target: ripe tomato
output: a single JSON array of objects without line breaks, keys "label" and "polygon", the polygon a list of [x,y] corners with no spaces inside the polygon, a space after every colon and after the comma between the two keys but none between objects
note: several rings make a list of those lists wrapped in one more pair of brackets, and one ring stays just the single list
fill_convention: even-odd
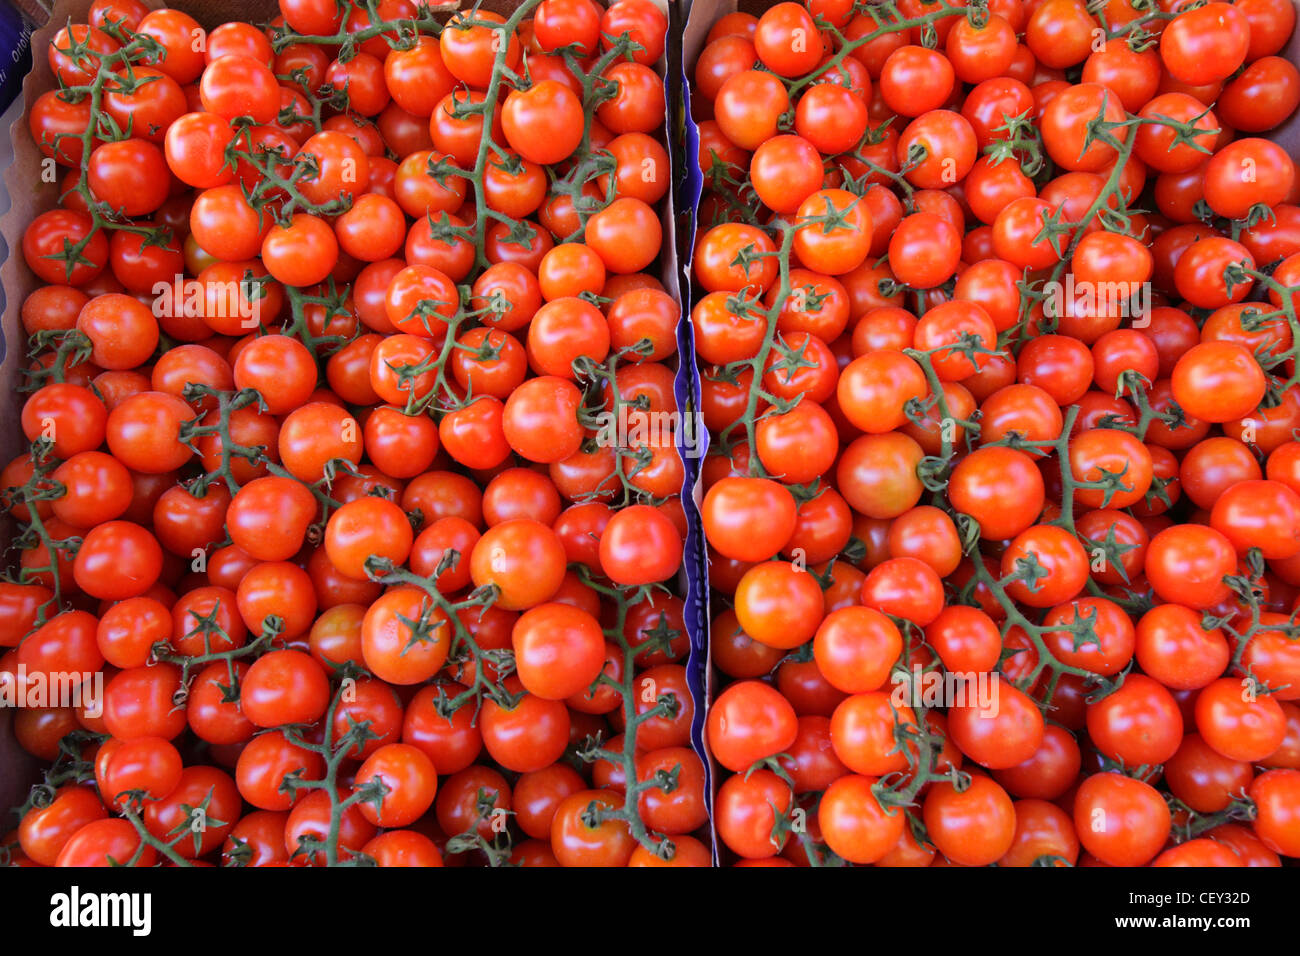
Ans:
[{"label": "ripe tomato", "polygon": [[880,861],[902,838],[906,823],[904,815],[898,808],[883,808],[873,789],[878,783],[874,778],[851,773],[838,778],[826,789],[818,809],[818,823],[827,845],[839,856],[853,863],[864,864]]},{"label": "ripe tomato", "polygon": [[108,815],[103,803],[90,787],[66,785],[57,790],[48,804],[34,809],[23,818],[18,830],[18,839],[23,852],[36,863],[45,866],[53,866],[66,846],[83,828],[96,821],[105,819]]},{"label": "ripe tomato", "polygon": [[1012,801],[1003,789],[990,778],[976,775],[971,777],[969,786],[960,792],[951,782],[938,781],[924,801],[923,814],[928,834],[941,853],[954,863],[971,866],[985,865],[1003,857],[1011,847],[1015,838],[1016,815]]},{"label": "ripe tomato", "polygon": [[1230,541],[1216,530],[1202,525],[1176,525],[1163,530],[1152,538],[1144,566],[1145,574],[1159,596],[1166,600],[1196,609],[1211,607],[1227,597],[1230,591],[1222,579],[1236,570],[1236,557]]},{"label": "ripe tomato", "polygon": [[489,755],[506,769],[521,773],[539,770],[555,762],[563,752],[569,737],[569,715],[563,702],[545,699],[525,693],[512,705],[504,706],[490,699],[484,701],[480,714],[483,743]]},{"label": "ripe tomato", "polygon": [[790,785],[770,770],[758,769],[750,773],[731,776],[724,781],[717,794],[714,813],[718,836],[728,848],[744,859],[757,860],[775,857],[785,843],[776,829],[777,816],[788,811],[793,801]]},{"label": "ripe tomato", "polygon": [[1079,841],[1087,851],[1108,866],[1138,866],[1150,861],[1164,845],[1171,826],[1169,809],[1157,791],[1142,781],[1111,772],[1105,772],[1088,777],[1079,785],[1074,802],[1074,822]]},{"label": "ripe tomato", "polygon": [[1278,701],[1273,696],[1256,696],[1253,681],[1224,677],[1211,682],[1198,693],[1194,711],[1197,730],[1209,746],[1224,756],[1235,760],[1256,761],[1273,752],[1283,741],[1286,731],[1286,717]]},{"label": "ripe tomato", "polygon": [[1247,17],[1237,9],[1225,3],[1212,3],[1200,8],[1180,13],[1161,34],[1160,55],[1165,67],[1176,80],[1195,86],[1204,85],[1225,79],[1243,63],[1249,49],[1250,26]]},{"label": "ripe tomato", "polygon": [[387,592],[374,602],[366,612],[362,627],[362,652],[366,665],[377,677],[395,684],[416,684],[432,677],[446,660],[452,640],[452,626],[445,613],[417,588],[404,586]]},{"label": "ripe tomato", "polygon": [[403,743],[391,743],[378,748],[365,761],[357,772],[355,785],[360,787],[378,780],[386,790],[378,808],[370,801],[358,804],[361,814],[373,824],[387,828],[403,827],[413,823],[432,807],[437,789],[437,774],[432,762],[422,749]]},{"label": "ripe tomato", "polygon": [[384,498],[368,496],[345,504],[331,515],[326,525],[324,546],[331,562],[343,576],[365,581],[370,575],[370,561],[385,560],[396,566],[403,564],[410,553],[413,541],[413,531],[406,513],[396,504]]},{"label": "ripe tomato", "polygon": [[566,797],[557,807],[550,828],[551,847],[562,866],[626,866],[636,844],[625,821],[615,817],[594,822],[591,818],[592,807],[597,812],[617,811],[624,805],[623,795],[607,790],[583,790]]},{"label": "ripe tomato", "polygon": [[797,732],[795,712],[786,700],[770,686],[754,681],[743,681],[732,685],[723,692],[715,702],[708,718],[708,737],[711,753],[724,766],[736,772],[744,771],[756,761],[783,751],[794,741]]},{"label": "ripe tomato", "polygon": [[325,713],[330,695],[328,680],[320,664],[313,658],[299,651],[284,650],[271,652],[252,663],[241,685],[240,704],[244,713],[252,723],[264,727],[274,727],[286,724],[311,724]]},{"label": "ripe tomato", "polygon": [[145,845],[132,824],[125,819],[113,818],[88,822],[67,840],[52,866],[68,867],[109,866],[120,865],[153,866],[157,859],[157,853],[151,846]]}]

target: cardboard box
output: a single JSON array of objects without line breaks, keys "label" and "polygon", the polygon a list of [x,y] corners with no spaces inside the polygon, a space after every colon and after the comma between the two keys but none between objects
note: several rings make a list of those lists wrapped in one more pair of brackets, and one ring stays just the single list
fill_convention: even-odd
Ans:
[{"label": "cardboard box", "polygon": [[[703,189],[703,182],[697,159],[699,144],[698,126],[691,112],[690,88],[693,82],[694,68],[711,28],[722,16],[738,10],[758,17],[781,0],[692,0],[682,41],[682,55],[688,93],[685,97],[684,152],[689,168],[685,174],[684,194],[679,201],[684,215],[690,218],[690,242],[678,245],[684,276],[682,285],[685,308],[689,310],[695,290],[692,285],[691,258],[694,249],[695,215]],[[1300,109],[1280,127],[1262,135],[1282,145],[1291,156],[1300,162]],[[1300,26],[1279,55],[1296,64],[1300,64]],[[709,757],[710,780],[714,788],[708,794],[711,819],[713,801],[720,778],[717,765]],[[705,696],[711,704],[718,691],[713,670],[709,666],[705,679]],[[713,848],[715,865],[730,852],[719,845],[715,832]],[[710,597],[707,591],[700,608],[707,622],[711,622]],[[704,570],[707,577],[707,551]],[[1294,0],[1299,11],[1300,0]],[[698,370],[695,377],[698,384]]]},{"label": "cardboard box", "polygon": [[[22,398],[15,390],[26,347],[19,314],[23,300],[40,283],[27,267],[20,250],[23,231],[37,214],[57,206],[58,184],[41,182],[41,156],[27,129],[28,106],[57,84],[46,63],[49,43],[56,31],[69,22],[85,23],[91,0],[59,0],[50,19],[32,38],[34,67],[24,80],[21,113],[7,131],[14,148],[13,164],[3,171],[3,181],[13,204],[0,220],[0,234],[11,253],[0,268],[5,303],[0,321],[0,460],[7,462],[25,450],[27,444],[18,423]],[[692,646],[686,665],[696,700],[693,740],[702,754],[703,680],[707,669],[706,618],[699,606],[706,591],[703,578],[703,536],[696,510],[689,503],[698,497],[698,460],[683,454],[687,470],[682,493],[691,526],[679,589],[687,604],[685,619]],[[681,171],[681,153],[676,147],[684,112],[681,105],[684,87],[679,44],[669,43],[670,50],[656,67],[665,80],[668,119],[661,136],[674,160],[673,187],[659,208],[665,241],[657,272],[667,291],[679,299],[683,273],[678,264],[680,190],[677,176]],[[0,810],[22,803],[29,786],[38,779],[39,764],[13,740],[11,711],[0,709]],[[169,5],[191,14],[208,30],[228,21],[267,22],[278,10],[270,0],[177,0]],[[680,323],[676,394],[683,413],[694,409],[698,386],[687,322]],[[669,38],[680,37],[685,13],[679,0],[655,0],[670,18]],[[519,6],[515,0],[485,0],[479,6],[505,15]],[[12,520],[0,522],[0,540],[10,541],[13,533]],[[445,4],[448,16],[463,4],[453,2]],[[145,0],[151,8],[165,5],[157,0]]]}]

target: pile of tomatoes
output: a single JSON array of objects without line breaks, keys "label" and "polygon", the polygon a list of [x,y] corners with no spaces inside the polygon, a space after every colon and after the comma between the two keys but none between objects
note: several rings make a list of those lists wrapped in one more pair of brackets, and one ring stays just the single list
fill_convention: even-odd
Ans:
[{"label": "pile of tomatoes", "polygon": [[[184,11],[95,0],[86,22],[59,28],[46,52],[55,83],[28,111],[57,202],[27,227],[19,251],[37,281],[20,309],[28,343],[20,427],[30,448],[0,469],[0,492],[18,527],[0,589],[0,684],[18,742],[45,766],[0,854],[22,865],[709,865],[714,857],[746,865],[1275,865],[1300,856],[1300,191],[1292,157],[1269,137],[1300,107],[1300,71],[1281,54],[1296,25],[1291,0],[979,0],[786,0],[753,15],[695,3],[687,88],[703,185],[692,249],[678,249],[661,216],[673,177],[665,110],[666,15],[653,0],[522,0],[507,12],[438,12],[408,0],[283,0],[272,24],[225,23],[207,32]],[[697,475],[708,555],[709,632],[692,641],[683,556]],[[687,316],[663,281],[686,258],[695,281]],[[696,699],[693,662],[707,639],[713,699]],[[707,458],[693,462],[695,413],[709,432]],[[699,369],[699,408],[676,404]],[[691,741],[701,725],[713,776]]]},{"label": "pile of tomatoes", "polygon": [[1300,188],[1291,156],[1267,137],[1300,105],[1300,71],[1280,54],[1295,26],[1291,0],[1130,4],[1129,0],[902,0],[886,3],[810,0],[772,4],[759,16],[729,11],[713,23],[693,65],[692,99],[704,185],[693,257],[692,322],[711,448],[702,470],[712,598],[711,658],[720,690],[707,712],[707,746],[723,772],[712,815],[723,854],[748,865],[1274,865],[1300,855],[1300,381]]},{"label": "pile of tomatoes", "polygon": [[481,10],[439,15],[408,0],[285,0],[268,28],[230,21],[207,31],[187,13],[126,0],[94,0],[87,21],[59,28],[47,48],[56,86],[30,105],[30,134],[58,178],[57,204],[26,228],[20,253],[39,282],[21,304],[30,351],[20,424],[31,449],[4,466],[0,487],[18,527],[12,569],[0,583],[0,670],[18,742],[47,766],[3,852],[21,865],[480,865],[706,865],[704,765],[689,743],[695,710],[684,667],[689,649],[678,582],[687,524],[680,497],[685,471],[672,428],[619,431],[608,420],[674,420],[679,305],[656,276],[671,274],[659,216],[670,183],[662,67],[667,20],[652,0],[523,0],[507,17]]}]

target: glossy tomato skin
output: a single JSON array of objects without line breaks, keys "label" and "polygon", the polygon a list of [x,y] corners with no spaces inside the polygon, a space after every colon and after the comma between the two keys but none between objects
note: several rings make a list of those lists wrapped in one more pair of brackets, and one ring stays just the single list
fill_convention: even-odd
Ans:
[{"label": "glossy tomato skin", "polygon": [[569,719],[567,710],[560,701],[550,701],[526,693],[514,707],[503,707],[491,701],[485,702],[481,717],[484,747],[498,763],[519,773],[541,769],[558,759],[568,741]]},{"label": "glossy tomato skin", "polygon": [[444,865],[442,853],[431,839],[413,830],[401,829],[382,833],[368,841],[361,849],[362,853],[374,859],[377,865],[383,867],[439,867]]},{"label": "glossy tomato skin", "polygon": [[902,836],[904,824],[901,814],[891,814],[882,807],[872,789],[876,782],[873,778],[847,774],[832,783],[823,796],[818,815],[818,822],[827,845],[839,855],[853,863],[863,864],[877,862],[894,847]]},{"label": "glossy tomato skin", "polygon": [[69,840],[87,824],[106,818],[107,814],[103,804],[90,788],[67,786],[59,789],[49,804],[26,815],[19,829],[18,836],[23,852],[39,865],[53,866]]},{"label": "glossy tomato skin", "polygon": [[389,682],[401,685],[419,683],[435,675],[447,658],[452,638],[452,626],[445,613],[417,588],[408,586],[389,591],[369,607],[362,623],[362,653],[366,664],[375,675]]},{"label": "glossy tomato skin", "polygon": [[204,805],[208,823],[197,842],[193,839],[179,841],[175,850],[185,859],[197,859],[218,849],[240,817],[242,808],[236,782],[230,775],[218,768],[209,766],[192,766],[183,770],[178,784],[165,799],[145,805],[144,822],[150,833],[157,839],[164,839],[178,827],[192,823],[192,808]]},{"label": "glossy tomato skin", "polygon": [[984,766],[994,770],[1014,767],[1033,758],[1043,743],[1045,727],[1036,704],[1020,690],[998,679],[997,686],[990,688],[998,700],[997,715],[989,717],[986,707],[969,698],[964,705],[948,708],[948,730],[953,741],[961,751]]},{"label": "glossy tomato skin", "polygon": [[583,790],[564,799],[556,809],[550,829],[551,846],[562,866],[626,866],[637,842],[629,835],[625,821],[614,819],[593,825],[584,818],[590,806],[617,808],[622,806],[623,799],[620,794],[606,790]]},{"label": "glossy tomato skin", "polygon": [[65,844],[53,865],[71,867],[128,865],[137,866],[152,866],[157,859],[157,852],[150,846],[144,844],[132,824],[124,819],[113,818],[100,820],[86,824]]},{"label": "glossy tomato skin", "polygon": [[728,848],[742,858],[752,860],[772,858],[784,847],[784,839],[773,835],[777,814],[788,810],[793,800],[789,785],[773,772],[766,770],[757,770],[750,774],[730,776],[720,788],[715,803],[715,823],[719,837]]},{"label": "glossy tomato skin", "polygon": [[[70,670],[104,677],[104,707],[22,708],[14,720],[18,745],[48,762],[74,728],[107,736],[86,749],[95,780],[43,793],[19,826],[17,861],[59,866],[158,861],[116,811],[129,791],[144,794],[141,821],[156,840],[184,830],[195,803],[212,816],[177,852],[196,861],[298,866],[365,856],[380,865],[495,864],[504,828],[520,865],[709,865],[709,827],[730,863],[805,866],[826,852],[856,865],[1274,865],[1299,854],[1300,662],[1287,635],[1300,577],[1300,414],[1286,317],[1300,276],[1300,222],[1293,160],[1270,138],[1300,103],[1300,73],[1280,55],[1295,24],[1285,0],[1243,0],[1143,13],[1124,0],[996,0],[969,18],[921,0],[870,16],[846,0],[809,0],[720,16],[691,71],[705,187],[689,257],[698,292],[689,316],[659,278],[683,253],[661,229],[671,163],[662,140],[668,19],[651,0],[542,0],[509,36],[502,13],[461,10],[435,36],[404,37],[410,0],[380,0],[372,13],[317,0],[279,0],[279,20],[291,34],[355,37],[345,50],[231,22],[206,33],[190,15],[125,0],[98,0],[47,51],[58,83],[84,85],[132,30],[157,46],[102,91],[111,130],[95,129],[89,105],[46,93],[33,102],[28,132],[61,173],[61,201],[23,229],[23,261],[41,286],[20,304],[32,378],[19,423],[32,447],[0,468],[5,504],[27,527],[13,581],[0,583],[0,677],[12,683]],[[695,697],[695,623],[678,592],[694,504],[680,494],[693,467],[682,418],[698,405],[711,432],[698,509],[717,606],[706,628],[714,699]],[[376,792],[332,821],[330,794],[284,783],[325,778],[324,747],[356,734],[338,776],[339,796]],[[619,403],[671,423],[658,437],[611,440],[599,422]],[[996,701],[900,699],[913,674],[996,692]],[[674,382],[691,338],[704,374],[683,408]],[[697,713],[719,779],[710,817],[705,765],[690,743]],[[1141,20],[1143,43],[1093,45],[1095,30]],[[348,104],[316,119],[293,77]],[[1088,297],[1109,282],[1143,289],[1116,310]],[[1243,799],[1255,814],[1244,825],[1195,826]],[[582,767],[569,759],[596,744],[608,751]]]},{"label": "glossy tomato skin", "polygon": [[748,768],[754,761],[780,752],[793,741],[797,733],[795,713],[788,702],[769,686],[756,682],[743,682],[728,688],[715,704],[708,719],[710,745],[715,758],[725,766],[738,772]]},{"label": "glossy tomato skin", "polygon": [[[1108,865],[1135,866],[1150,861],[1164,843],[1170,828],[1170,814],[1158,792],[1147,783],[1113,773],[1101,773],[1088,778],[1080,786],[1075,796],[1074,819],[1080,841],[1089,852]],[[1094,825],[1094,820],[1102,821],[1102,825]]]},{"label": "glossy tomato skin", "polygon": [[235,778],[239,793],[247,802],[265,811],[287,811],[295,805],[295,795],[280,788],[285,775],[298,771],[305,779],[313,779],[324,771],[324,761],[320,754],[292,743],[282,731],[277,730],[254,737],[241,751],[235,767]]},{"label": "glossy tomato skin", "polygon": [[1229,540],[1214,529],[1205,526],[1185,525],[1168,528],[1156,535],[1148,548],[1145,572],[1156,591],[1163,598],[1198,609],[1211,606],[1227,596],[1228,590],[1222,579],[1235,569],[1235,554]]},{"label": "glossy tomato skin", "polygon": [[989,777],[975,776],[967,789],[959,793],[950,783],[940,782],[932,789],[923,806],[927,826],[939,850],[951,861],[964,865],[986,865],[988,861],[1001,858],[1011,847],[1015,834],[1015,811],[1011,800],[1004,790]]},{"label": "glossy tomato skin", "polygon": [[356,781],[359,786],[375,780],[381,781],[387,791],[378,809],[373,803],[359,804],[363,816],[372,823],[389,828],[398,828],[412,824],[432,807],[437,789],[437,773],[432,762],[422,750],[407,744],[393,743],[378,748],[366,759],[357,773]]},{"label": "glossy tomato skin", "polygon": [[1254,827],[1256,833],[1269,849],[1285,856],[1293,856],[1300,847],[1300,842],[1297,838],[1297,820],[1294,801],[1296,790],[1300,783],[1300,771],[1280,769],[1268,771],[1257,777],[1248,790],[1248,794],[1256,803],[1258,811]]}]

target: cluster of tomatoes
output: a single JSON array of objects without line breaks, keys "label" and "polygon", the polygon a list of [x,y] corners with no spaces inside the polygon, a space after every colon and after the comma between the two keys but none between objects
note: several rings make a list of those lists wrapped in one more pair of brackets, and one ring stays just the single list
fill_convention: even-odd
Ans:
[{"label": "cluster of tomatoes", "polygon": [[713,604],[711,657],[720,689],[707,714],[707,747],[724,772],[713,810],[719,844],[746,865],[1273,865],[1300,856],[1300,381],[1300,189],[1290,155],[1266,137],[1300,105],[1300,70],[1280,55],[1296,22],[1291,0],[1131,4],[1128,0],[899,0],[885,3],[809,0],[718,18],[694,63],[693,108],[705,187],[692,261],[698,289],[690,316],[703,377],[701,409],[713,439],[702,473]]},{"label": "cluster of tomatoes", "polygon": [[[30,348],[21,426],[31,449],[0,469],[18,560],[0,584],[0,682],[20,745],[48,765],[1,852],[18,864],[708,865],[710,829],[729,858],[764,865],[1275,865],[1300,855],[1300,296],[1300,189],[1291,157],[1267,136],[1300,106],[1300,71],[1280,54],[1296,24],[1291,0],[1087,4],[1081,0],[811,0],[722,16],[710,29],[688,85],[706,191],[696,218],[692,356],[677,356],[678,301],[651,272],[671,272],[659,210],[671,182],[661,73],[668,22],[652,0],[524,0],[505,16],[479,10],[439,17],[409,0],[285,0],[269,28],[228,22],[208,32],[183,11],[96,0],[86,22],[59,29],[47,52],[57,86],[31,104],[29,125],[59,199],[24,232],[21,254],[40,284],[21,305]],[[708,640],[719,691],[704,715],[709,755],[724,772],[712,800],[690,733],[696,719],[679,577],[687,526],[676,382],[679,361],[701,365],[700,415],[713,436],[700,472],[714,609]]]},{"label": "cluster of tomatoes", "polygon": [[[21,424],[32,449],[5,465],[0,485],[18,526],[16,567],[0,583],[0,690],[23,702],[12,722],[19,744],[49,765],[4,848],[10,862],[28,864],[706,865],[704,766],[689,744],[695,711],[684,666],[689,647],[676,581],[683,554],[682,462],[672,428],[679,305],[650,270],[666,271],[659,207],[669,185],[662,62],[667,20],[652,0],[525,0],[507,17],[479,10],[439,17],[410,1],[285,0],[269,28],[232,21],[207,32],[187,13],[126,0],[94,0],[87,22],[60,28],[47,51],[58,84],[30,106],[30,133],[59,181],[58,204],[27,227],[20,252],[41,284],[21,304],[31,354]],[[638,416],[671,422],[666,430],[606,427]]]}]

